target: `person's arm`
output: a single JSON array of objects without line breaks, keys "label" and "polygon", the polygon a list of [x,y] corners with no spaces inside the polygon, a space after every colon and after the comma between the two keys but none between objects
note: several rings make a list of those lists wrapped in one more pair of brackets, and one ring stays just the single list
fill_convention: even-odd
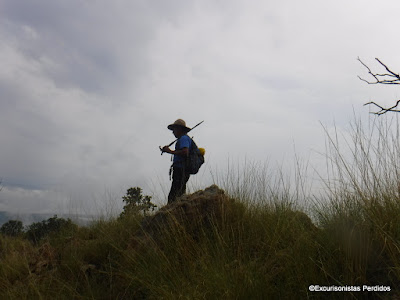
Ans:
[{"label": "person's arm", "polygon": [[186,147],[182,149],[178,150],[172,150],[168,147],[167,146],[163,147],[162,151],[170,154],[184,156],[188,156],[189,152],[189,149]]},{"label": "person's arm", "polygon": [[185,156],[187,157],[189,154],[189,150],[191,139],[187,136],[182,136],[179,140],[180,145],[181,149],[177,150],[172,150],[168,147],[166,145],[163,149],[163,151],[174,155]]}]

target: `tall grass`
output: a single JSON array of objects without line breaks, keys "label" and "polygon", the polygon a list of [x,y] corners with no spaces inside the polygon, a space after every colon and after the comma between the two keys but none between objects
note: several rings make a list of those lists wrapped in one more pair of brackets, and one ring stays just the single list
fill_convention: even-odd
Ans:
[{"label": "tall grass", "polygon": [[398,289],[400,276],[399,270],[400,256],[400,202],[399,195],[400,137],[398,118],[375,118],[367,128],[360,121],[354,122],[351,127],[351,133],[341,137],[336,129],[331,133],[325,128],[327,135],[327,149],[326,154],[328,179],[324,180],[326,193],[316,201],[315,210],[318,220],[318,224],[322,230],[324,242],[320,246],[332,262],[336,262],[340,276],[328,272],[329,266],[322,264],[319,265],[326,275],[341,284],[354,284],[389,285],[394,289]]},{"label": "tall grass", "polygon": [[[327,171],[321,171],[321,166],[316,166],[324,186],[324,193],[314,194],[308,174],[312,167],[296,159],[290,172],[285,172],[283,167],[275,170],[268,165],[248,162],[243,166],[230,164],[226,172],[212,173],[214,181],[226,190],[227,196],[219,214],[211,214],[203,219],[204,212],[198,211],[199,216],[181,221],[171,217],[168,222],[155,224],[151,232],[141,229],[142,216],[138,214],[98,221],[87,227],[74,227],[70,230],[48,237],[36,246],[21,238],[0,237],[0,299],[11,299],[271,299],[300,299],[339,298],[391,299],[399,296],[400,272],[400,204],[399,185],[400,145],[397,119],[390,120],[379,118],[367,127],[358,121],[353,123],[351,130],[342,135],[338,130],[325,128],[327,140],[325,155]],[[343,286],[386,285],[392,288],[391,293],[373,292],[310,292],[309,285]]]}]

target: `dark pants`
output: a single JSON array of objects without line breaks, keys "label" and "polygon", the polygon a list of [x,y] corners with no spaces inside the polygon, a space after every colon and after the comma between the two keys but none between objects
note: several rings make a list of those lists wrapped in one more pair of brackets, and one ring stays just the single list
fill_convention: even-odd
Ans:
[{"label": "dark pants", "polygon": [[172,184],[170,192],[168,196],[168,204],[172,203],[173,202],[179,197],[183,195],[186,191],[186,184],[190,176],[191,175],[187,172],[186,172],[184,168],[180,168],[174,167],[173,170],[172,181],[173,179]]}]

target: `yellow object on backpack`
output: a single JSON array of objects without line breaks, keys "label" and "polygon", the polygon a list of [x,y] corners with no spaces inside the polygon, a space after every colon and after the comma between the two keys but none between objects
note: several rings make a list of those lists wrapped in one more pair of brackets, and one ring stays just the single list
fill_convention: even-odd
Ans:
[{"label": "yellow object on backpack", "polygon": [[203,148],[199,148],[200,153],[203,157],[205,154],[205,149]]}]

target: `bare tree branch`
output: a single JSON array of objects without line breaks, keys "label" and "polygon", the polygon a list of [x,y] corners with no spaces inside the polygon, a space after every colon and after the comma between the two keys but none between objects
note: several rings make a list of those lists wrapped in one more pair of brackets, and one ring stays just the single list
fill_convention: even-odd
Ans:
[{"label": "bare tree branch", "polygon": [[400,100],[398,100],[395,105],[389,108],[384,108],[381,106],[374,102],[369,102],[364,104],[364,106],[368,105],[373,104],[381,109],[380,111],[376,112],[371,112],[371,114],[381,115],[384,114],[389,111],[396,112],[400,112],[400,110],[396,110],[393,108],[395,108],[399,105],[400,101]]},{"label": "bare tree branch", "polygon": [[393,72],[383,63],[377,58],[375,58],[381,65],[385,67],[385,68],[391,75],[393,77],[398,78],[396,79],[400,80],[399,74],[397,74]]},{"label": "bare tree branch", "polygon": [[358,57],[357,60],[367,69],[369,74],[373,77],[374,77],[375,81],[372,82],[362,78],[358,76],[359,79],[369,84],[400,84],[400,75],[392,71],[382,62],[377,58],[375,58],[379,63],[379,64],[385,68],[388,73],[382,73],[384,74],[377,73],[373,73],[369,67]]},{"label": "bare tree branch", "polygon": [[[383,66],[388,73],[376,73],[372,72],[370,68],[358,57],[357,60],[367,69],[369,74],[376,80],[372,82],[358,76],[359,79],[369,84],[400,84],[400,75],[395,73],[391,70],[382,62],[377,58],[374,59],[382,66]],[[400,102],[399,99],[393,107],[385,108],[378,104],[372,101],[364,104],[364,106],[373,104],[381,110],[377,112],[369,112],[373,114],[380,115],[390,112],[388,111],[395,112],[400,112],[400,110],[396,109]]]}]

